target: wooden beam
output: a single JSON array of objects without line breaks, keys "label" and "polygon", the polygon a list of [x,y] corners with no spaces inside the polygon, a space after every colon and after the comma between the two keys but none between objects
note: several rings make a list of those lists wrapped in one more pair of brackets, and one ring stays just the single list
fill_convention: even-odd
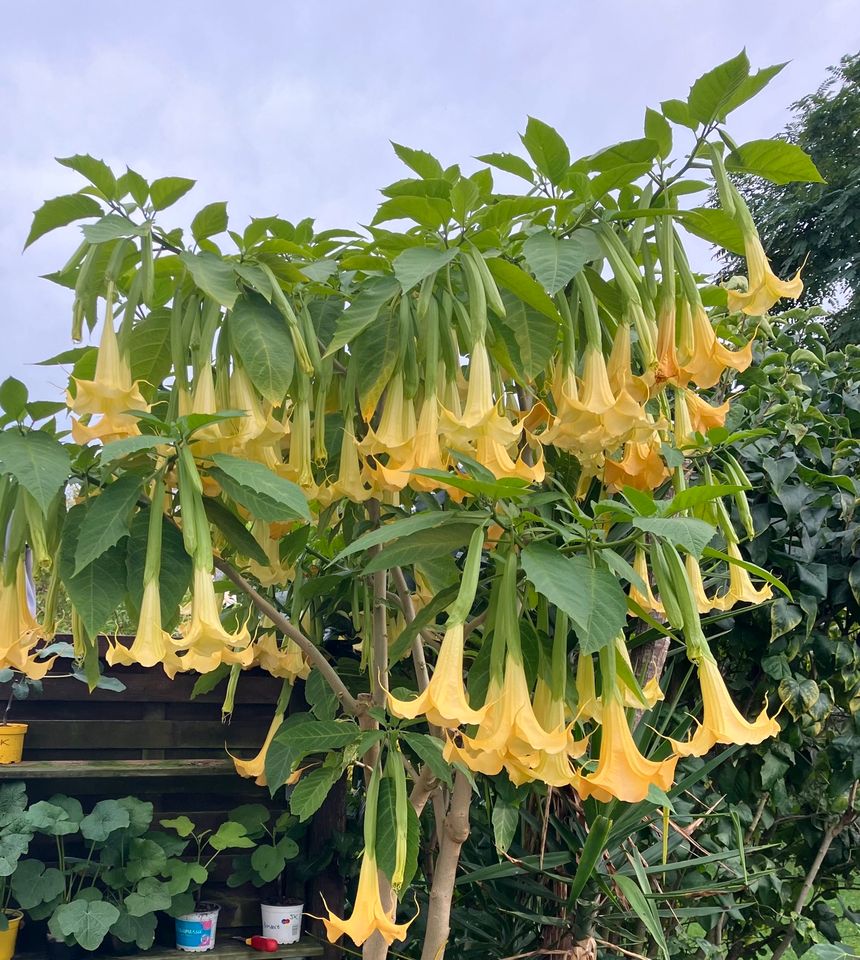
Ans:
[{"label": "wooden beam", "polygon": [[18,780],[41,779],[138,777],[142,778],[175,777],[198,777],[221,776],[235,772],[234,763],[228,759],[185,759],[167,760],[46,760],[24,761],[14,764],[0,765],[0,780]]}]

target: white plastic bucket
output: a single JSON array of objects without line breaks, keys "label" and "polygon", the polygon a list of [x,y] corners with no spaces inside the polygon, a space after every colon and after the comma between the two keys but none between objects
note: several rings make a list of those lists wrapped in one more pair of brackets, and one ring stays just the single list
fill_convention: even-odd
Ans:
[{"label": "white plastic bucket", "polygon": [[175,924],[177,949],[187,952],[205,952],[213,949],[215,944],[217,921],[220,907],[202,903],[200,910],[175,918]]},{"label": "white plastic bucket", "polygon": [[262,918],[262,932],[263,936],[274,939],[280,944],[288,944],[298,942],[300,938],[303,909],[303,903],[276,905],[261,904]]}]

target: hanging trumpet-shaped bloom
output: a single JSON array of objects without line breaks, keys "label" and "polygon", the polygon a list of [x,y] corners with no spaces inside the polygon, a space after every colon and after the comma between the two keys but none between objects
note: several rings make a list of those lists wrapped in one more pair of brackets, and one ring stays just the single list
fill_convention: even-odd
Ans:
[{"label": "hanging trumpet-shaped bloom", "polygon": [[0,582],[0,668],[10,668],[21,673],[33,680],[42,680],[51,668],[56,658],[40,659],[34,651],[39,642],[45,638],[45,633],[31,612],[27,598],[25,565],[22,559],[18,566],[14,582],[8,584]]},{"label": "hanging trumpet-shaped bloom", "polygon": [[286,427],[272,416],[271,407],[264,408],[243,367],[237,363],[231,372],[229,380],[229,405],[231,409],[245,412],[245,417],[220,422],[220,430],[225,439],[224,451],[262,463],[273,470],[280,464],[280,444],[286,433]]},{"label": "hanging trumpet-shaped bloom", "polygon": [[252,526],[253,535],[268,559],[268,563],[264,565],[255,560],[251,560],[249,564],[249,570],[264,586],[283,585],[287,583],[292,579],[294,571],[292,566],[281,561],[279,539],[272,536],[271,524],[262,520],[255,520]]},{"label": "hanging trumpet-shaped bloom", "polygon": [[347,411],[341,442],[340,454],[337,479],[328,486],[320,488],[320,500],[325,506],[337,499],[346,498],[355,503],[363,502],[373,495],[373,490],[365,485],[362,474],[362,463],[355,437],[353,417],[351,411]]},{"label": "hanging trumpet-shaped bloom", "polygon": [[171,679],[184,667],[181,658],[177,655],[173,639],[162,627],[160,592],[158,580],[156,576],[145,584],[136,634],[132,645],[128,648],[117,642],[109,643],[106,657],[108,664],[128,666],[137,663],[145,667],[152,667],[161,664],[167,676]]},{"label": "hanging trumpet-shaped bloom", "polygon": [[752,361],[752,341],[736,351],[730,350],[719,341],[709,318],[702,304],[697,302],[691,309],[690,304],[683,300],[680,342],[678,346],[678,359],[680,370],[680,383],[694,382],[701,388],[705,389],[713,386],[717,383],[725,369],[730,367],[740,372],[745,371]]},{"label": "hanging trumpet-shaped bloom", "polygon": [[470,707],[463,680],[464,626],[460,621],[447,629],[441,645],[436,666],[428,686],[417,698],[408,701],[400,700],[388,694],[389,710],[393,715],[402,719],[413,719],[424,714],[430,724],[443,728],[454,728],[461,725],[479,724],[487,711],[487,706],[477,710]]},{"label": "hanging trumpet-shaped bloom", "polygon": [[[715,600],[715,607],[724,611],[732,608],[738,603],[744,603],[759,604],[772,597],[772,590],[769,584],[764,584],[759,590],[754,586],[747,570],[734,562],[729,564],[729,573],[730,581],[727,593]],[[743,560],[738,545],[730,540],[727,544],[727,554],[735,560]]]},{"label": "hanging trumpet-shaped bloom", "polygon": [[698,612],[702,614],[707,613],[714,609],[719,609],[719,601],[715,598],[709,598],[706,593],[698,560],[689,553],[685,557],[685,564],[686,570]]},{"label": "hanging trumpet-shaped bloom", "polygon": [[685,390],[683,394],[683,401],[686,406],[690,424],[693,431],[706,436],[710,429],[724,426],[730,406],[729,400],[718,406],[713,406],[693,391]]},{"label": "hanging trumpet-shaped bloom", "polygon": [[621,690],[617,688],[602,697],[601,742],[597,766],[594,772],[587,774],[577,772],[573,786],[583,799],[592,796],[603,803],[615,798],[627,802],[635,803],[645,799],[652,784],[667,792],[671,786],[678,757],[673,755],[662,761],[651,761],[641,754],[634,740],[628,724]]},{"label": "hanging trumpet-shaped bloom", "polygon": [[634,558],[633,568],[645,584],[647,593],[643,594],[635,584],[631,583],[628,596],[644,610],[651,613],[664,613],[663,604],[654,596],[651,587],[645,549],[637,545]]},{"label": "hanging trumpet-shaped bloom", "polygon": [[300,648],[293,639],[286,638],[281,646],[273,632],[267,632],[258,637],[252,646],[253,660],[250,665],[258,667],[273,676],[288,680],[292,683],[296,679],[306,679],[310,672],[310,666]]},{"label": "hanging trumpet-shaped bloom", "polygon": [[639,403],[643,403],[648,399],[649,391],[644,378],[633,374],[630,333],[630,326],[626,323],[620,323],[616,331],[607,365],[607,372],[609,383],[613,393],[617,398],[623,391]]},{"label": "hanging trumpet-shaped bloom", "polygon": [[727,290],[728,309],[732,312],[743,311],[746,315],[758,316],[764,314],[782,298],[797,299],[803,291],[803,282],[800,276],[800,269],[792,279],[784,281],[779,279],[773,272],[767,259],[757,230],[748,212],[744,211],[741,218],[748,273],[747,290],[743,291],[731,289]]},{"label": "hanging trumpet-shaped bloom", "polygon": [[220,620],[219,602],[216,597],[211,572],[207,569],[195,566],[193,576],[191,620],[182,628],[182,639],[172,639],[174,646],[185,651],[181,659],[183,670],[195,670],[200,673],[209,673],[223,663],[250,666],[254,655],[250,643],[250,635],[245,624],[234,634],[226,630]]},{"label": "hanging trumpet-shaped bloom", "polygon": [[379,423],[376,429],[369,429],[365,437],[360,444],[361,453],[375,455],[386,454],[398,460],[405,461],[415,437],[417,427],[413,402],[405,396],[405,386],[402,372],[397,372],[392,378],[387,388]]},{"label": "hanging trumpet-shaped bloom", "polygon": [[[265,772],[265,762],[268,751],[274,738],[283,722],[289,702],[292,680],[283,687],[277,702],[273,717],[261,748],[256,756],[247,760],[243,760],[228,753],[233,761],[238,774],[245,778],[254,778],[257,786],[267,786],[268,784]],[[288,779],[292,780],[294,774]]]},{"label": "hanging trumpet-shaped bloom", "polygon": [[309,402],[307,398],[300,396],[292,412],[289,432],[289,453],[287,465],[280,465],[279,472],[300,487],[309,499],[316,497],[318,490],[313,474],[312,459],[312,437]]},{"label": "hanging trumpet-shaped bloom", "polygon": [[[591,654],[581,654],[577,660],[576,686],[578,701],[577,716],[582,719],[591,719],[598,723],[602,722],[602,701],[597,696],[593,660]],[[664,700],[664,694],[656,677],[652,677],[641,690],[645,700],[644,704],[635,691],[622,681],[618,681],[623,691],[623,699],[625,707],[637,709],[651,709],[659,701]],[[630,667],[630,657],[622,636],[616,639],[616,646]]]},{"label": "hanging trumpet-shaped bloom", "polygon": [[658,308],[657,331],[657,364],[655,372],[654,389],[655,394],[668,383],[677,383],[680,373],[677,355],[676,340],[676,312],[674,299],[670,302],[661,302]]},{"label": "hanging trumpet-shaped bloom", "polygon": [[515,478],[524,480],[530,483],[541,483],[545,476],[545,470],[542,450],[539,446],[533,464],[527,463],[524,456],[525,451],[519,453],[516,462],[508,453],[506,447],[500,444],[490,437],[479,437],[476,443],[476,460],[492,472],[497,479],[508,478]]},{"label": "hanging trumpet-shaped bloom", "polygon": [[620,490],[627,486],[644,491],[656,489],[669,475],[669,471],[660,454],[661,446],[660,437],[656,429],[646,441],[629,441],[625,444],[623,457],[619,460],[606,459],[603,474],[604,483],[609,490]]},{"label": "hanging trumpet-shaped bloom", "polygon": [[611,387],[605,359],[598,347],[588,345],[584,352],[582,381],[576,395],[569,392],[571,381],[568,375],[564,379],[555,422],[542,436],[542,442],[552,444],[577,456],[584,466],[600,466],[606,454],[616,449],[629,439],[646,438],[653,430],[653,425],[648,423],[643,407],[623,386],[616,396]]},{"label": "hanging trumpet-shaped bloom", "polygon": [[705,648],[697,653],[696,659],[703,700],[703,720],[689,741],[671,741],[674,751],[681,756],[702,756],[718,743],[725,744],[757,744],[768,738],[779,734],[780,727],[775,717],[768,717],[766,705],[754,722],[747,722],[737,709],[726,686],[713,655]]}]

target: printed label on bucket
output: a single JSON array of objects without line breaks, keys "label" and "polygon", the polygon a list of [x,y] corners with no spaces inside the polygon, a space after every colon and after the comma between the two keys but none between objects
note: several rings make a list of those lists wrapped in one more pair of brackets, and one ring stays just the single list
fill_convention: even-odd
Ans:
[{"label": "printed label on bucket", "polygon": [[177,947],[182,948],[205,949],[211,947],[214,941],[214,933],[215,923],[214,919],[194,920],[176,919],[176,937]]},{"label": "printed label on bucket", "polygon": [[264,936],[272,938],[281,944],[295,943],[299,941],[303,907],[304,904],[271,906],[263,904],[262,909],[262,931]]}]

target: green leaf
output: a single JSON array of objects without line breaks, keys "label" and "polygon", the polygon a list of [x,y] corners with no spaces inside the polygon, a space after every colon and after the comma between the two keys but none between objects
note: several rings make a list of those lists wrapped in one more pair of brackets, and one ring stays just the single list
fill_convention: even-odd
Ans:
[{"label": "green leaf", "polygon": [[395,369],[402,345],[401,326],[398,312],[393,310],[385,310],[381,316],[367,329],[352,342],[351,349],[353,360],[358,366],[358,392],[363,413],[369,418],[372,414]]},{"label": "green leaf", "polygon": [[686,230],[707,241],[722,247],[731,252],[743,256],[745,251],[743,234],[738,223],[721,209],[713,208],[695,208],[690,210],[680,211],[676,216]]},{"label": "green leaf", "polygon": [[72,194],[58,197],[45,201],[41,207],[35,211],[32,225],[24,246],[27,247],[43,235],[59,227],[80,219],[100,216],[104,213],[101,205],[93,197],[82,194]]},{"label": "green leaf", "polygon": [[487,265],[496,282],[533,308],[561,325],[561,317],[555,304],[545,291],[541,285],[517,265],[507,260],[491,257],[486,260]]},{"label": "green leaf", "polygon": [[407,731],[403,731],[399,733],[400,739],[408,745],[429,768],[436,779],[449,786],[451,785],[451,768],[443,756],[443,742],[428,734],[424,734]]},{"label": "green leaf", "polygon": [[204,509],[208,518],[220,531],[231,545],[239,554],[264,566],[269,566],[269,559],[259,543],[240,518],[222,503],[209,497],[204,497]]},{"label": "green leaf", "polygon": [[77,899],[67,903],[61,904],[52,916],[52,926],[56,925],[64,937],[73,939],[79,946],[88,951],[96,951],[108,933],[112,924],[119,918],[120,912],[115,905],[99,900],[89,900]]},{"label": "green leaf", "polygon": [[172,819],[161,819],[159,822],[161,826],[175,830],[178,835],[183,838],[190,837],[194,830],[194,825],[187,816],[183,815]]},{"label": "green leaf", "polygon": [[126,590],[125,553],[119,545],[110,548],[78,574],[74,574],[78,536],[88,509],[88,504],[78,504],[70,510],[65,520],[59,554],[59,573],[69,597],[82,619],[87,631],[93,638],[105,627],[109,619],[122,601]]},{"label": "green leaf", "polygon": [[160,308],[152,311],[140,322],[133,327],[129,341],[129,354],[132,378],[149,386],[152,395],[170,371],[172,366],[170,348],[171,313],[167,308]]},{"label": "green leaf", "polygon": [[568,892],[569,902],[573,903],[576,901],[594,872],[606,846],[613,821],[599,814],[591,824],[579,858],[579,862]]},{"label": "green leaf", "polygon": [[179,177],[162,177],[151,182],[149,192],[153,207],[157,211],[165,209],[177,201],[189,191],[196,184],[195,180]]},{"label": "green leaf", "polygon": [[[391,643],[389,653],[391,662],[395,663],[401,659],[411,647],[414,640],[423,629],[434,623],[438,615],[453,602],[457,595],[459,583],[451,583],[434,596],[431,601],[420,609],[414,618]],[[452,563],[453,573],[459,577],[459,569]],[[425,563],[422,566],[425,571],[429,565]]]},{"label": "green leaf", "polygon": [[706,502],[742,491],[743,487],[732,484],[712,484],[689,487],[676,494],[663,510],[664,516],[669,516],[692,508]]},{"label": "green leaf", "polygon": [[156,912],[148,913],[140,917],[134,917],[123,907],[119,907],[120,915],[112,925],[109,932],[123,943],[134,944],[141,950],[147,951],[154,944],[157,922]]},{"label": "green leaf", "polygon": [[456,247],[445,250],[434,249],[425,247],[413,247],[404,251],[394,259],[393,264],[394,273],[404,292],[407,292],[424,279],[442,268],[457,256],[459,251]]},{"label": "green leaf", "polygon": [[606,148],[588,158],[588,169],[600,172],[608,171],[616,167],[631,164],[639,164],[652,161],[657,155],[659,148],[657,141],[645,138],[625,141]]},{"label": "green leaf", "polygon": [[558,185],[567,173],[570,165],[570,153],[563,139],[553,127],[533,117],[529,117],[525,134],[521,135],[521,139],[536,167],[553,185]]},{"label": "green leaf", "polygon": [[234,307],[239,294],[234,267],[215,254],[208,251],[196,253],[185,252],[178,255],[191,274],[192,278],[199,289],[218,303],[230,309]]},{"label": "green leaf", "polygon": [[703,550],[714,537],[716,530],[711,524],[695,518],[679,517],[637,517],[632,518],[632,525],[636,528],[666,540],[677,546],[681,547],[697,558],[701,556]]},{"label": "green leaf", "polygon": [[779,597],[770,605],[771,637],[771,642],[795,629],[803,621],[803,614],[799,607],[792,604],[784,597]]},{"label": "green leaf", "polygon": [[148,198],[149,194],[149,186],[147,182],[140,174],[126,166],[126,173],[121,176],[117,182],[118,191],[116,196],[120,199],[129,194],[139,206],[143,206]]},{"label": "green leaf", "polygon": [[82,231],[85,238],[89,243],[96,244],[105,243],[117,239],[141,236],[147,228],[139,227],[128,218],[115,213],[111,213],[103,217],[95,223],[82,226]]},{"label": "green leaf", "polygon": [[519,808],[497,797],[496,801],[493,806],[492,817],[492,822],[495,846],[502,854],[506,853],[515,836],[519,821]]},{"label": "green leaf", "polygon": [[399,289],[399,282],[394,277],[376,277],[369,281],[338,319],[333,336],[324,356],[329,357],[346,345],[350,343],[376,319],[381,308]]},{"label": "green leaf", "polygon": [[250,379],[266,400],[276,405],[283,403],[293,377],[295,357],[293,343],[285,321],[279,310],[266,301],[260,294],[248,292],[240,296],[230,314],[229,325],[230,339]]},{"label": "green leaf", "polygon": [[21,858],[28,850],[32,838],[29,833],[12,833],[4,832],[0,841],[0,877],[5,878],[13,875]]},{"label": "green leaf", "polygon": [[90,813],[80,821],[80,832],[85,839],[100,842],[104,841],[116,830],[127,828],[130,824],[130,818],[128,810],[113,799],[106,799],[98,802]]},{"label": "green leaf", "polygon": [[[635,163],[631,164],[622,164],[596,176],[590,182],[590,189],[593,197],[598,198],[611,191],[630,184],[649,171],[651,167],[651,163]],[[649,215],[649,210],[641,211],[642,215]]]},{"label": "green leaf", "polygon": [[725,109],[749,75],[749,61],[744,50],[737,56],[707,72],[692,85],[688,99],[690,115],[704,125],[725,115]]},{"label": "green leaf", "polygon": [[633,878],[617,873],[612,879],[618,886],[634,912],[641,921],[657,944],[665,960],[671,960],[668,948],[662,928],[654,906],[649,901],[637,883]]},{"label": "green leaf", "polygon": [[760,69],[754,74],[750,75],[738,86],[734,92],[723,105],[723,114],[726,115],[750,99],[763,89],[773,78],[780,73],[787,63],[783,63]]},{"label": "green leaf", "polygon": [[227,202],[213,202],[203,207],[193,218],[191,224],[191,231],[194,238],[197,242],[226,231],[228,225]]},{"label": "green leaf", "polygon": [[474,525],[467,523],[455,523],[419,531],[399,539],[371,557],[363,569],[363,575],[369,575],[379,570],[386,570],[392,567],[405,566],[434,559],[441,556],[448,556],[457,551],[465,548],[474,529]]},{"label": "green leaf", "polygon": [[392,141],[392,146],[399,159],[422,178],[429,179],[440,179],[443,175],[443,169],[440,162],[430,153],[398,144]]},{"label": "green leaf", "polygon": [[659,157],[665,158],[669,156],[672,149],[673,139],[672,128],[664,115],[648,107],[645,114],[644,129],[645,137],[657,144]]},{"label": "green leaf", "polygon": [[451,217],[452,207],[450,201],[442,198],[399,196],[383,202],[379,207],[372,221],[372,225],[394,220],[404,219],[411,220],[431,231],[438,230]]},{"label": "green leaf", "polygon": [[791,592],[782,581],[767,570],[755,564],[748,561],[731,557],[723,552],[706,546],[702,552],[703,557],[718,559],[728,563],[732,563],[763,579],[768,583],[775,587],[790,599],[793,599]]},{"label": "green leaf", "polygon": [[75,556],[74,576],[129,534],[131,514],[140,496],[143,478],[133,474],[126,474],[115,481],[105,486],[99,496],[91,498],[78,534]]},{"label": "green leaf", "polygon": [[814,680],[797,676],[781,681],[778,690],[779,696],[788,711],[794,719],[798,719],[801,715],[808,712],[818,701],[820,694],[819,686]]},{"label": "green leaf", "polygon": [[507,349],[507,354],[514,368],[512,372],[525,382],[532,382],[547,366],[557,344],[559,332],[558,324],[507,291],[503,291],[502,296],[506,311],[505,317],[493,321],[493,328]]},{"label": "green leaf", "polygon": [[580,642],[582,653],[592,653],[612,643],[623,629],[627,618],[626,597],[615,577],[605,569],[593,568],[585,557],[564,557],[556,548],[544,543],[532,543],[522,551],[522,566],[525,574],[539,592],[570,617]]},{"label": "green leaf", "polygon": [[77,832],[80,824],[80,820],[73,820],[69,812],[63,807],[48,801],[38,801],[30,806],[26,815],[26,822],[29,829],[51,836],[65,836]]},{"label": "green leaf", "polygon": [[22,432],[14,427],[0,433],[0,472],[12,474],[20,485],[27,490],[45,514],[58,492],[68,481],[70,473],[70,462],[68,449],[48,434],[37,430]]},{"label": "green leaf", "polygon": [[311,518],[306,499],[299,486],[274,473],[262,464],[226,454],[215,454],[213,459],[217,469],[211,471],[227,493],[261,519],[271,521],[299,519],[310,522]]},{"label": "green leaf", "polygon": [[65,877],[58,869],[51,867],[46,869],[43,863],[34,859],[20,860],[11,881],[13,894],[18,905],[24,910],[29,910],[43,903],[48,903],[63,893],[65,888]]},{"label": "green leaf", "polygon": [[28,391],[26,385],[18,379],[10,376],[0,384],[0,407],[13,419],[19,420],[25,415],[28,398]]},{"label": "green leaf", "polygon": [[664,116],[672,122],[695,130],[697,126],[697,120],[691,116],[688,104],[684,101],[676,99],[671,99],[661,102],[661,108]]},{"label": "green leaf", "polygon": [[117,182],[113,173],[105,162],[88,155],[76,155],[64,158],[56,158],[58,163],[79,173],[88,179],[103,195],[108,200],[116,199]]},{"label": "green leaf", "polygon": [[269,844],[260,844],[251,855],[251,866],[263,882],[268,883],[280,876],[286,865],[286,858],[277,846]]},{"label": "green leaf", "polygon": [[542,230],[531,235],[523,244],[523,253],[528,266],[549,295],[553,295],[566,286],[575,275],[580,272],[586,263],[601,256],[601,250],[595,235],[590,231],[577,231],[568,239],[559,239],[547,230]]},{"label": "green leaf", "polygon": [[341,776],[341,769],[339,765],[317,768],[303,775],[299,782],[292,790],[290,797],[290,810],[292,814],[298,817],[301,822],[308,820],[322,805],[331,789]]},{"label": "green leaf", "polygon": [[159,844],[152,840],[135,837],[129,843],[126,867],[126,874],[129,880],[136,882],[148,877],[155,877],[161,874],[167,863],[167,855],[165,851]]},{"label": "green leaf", "polygon": [[358,537],[340,551],[331,562],[337,563],[350,555],[393,540],[411,535],[416,532],[449,523],[461,523],[465,522],[484,523],[489,515],[483,512],[466,514],[455,511],[426,510],[383,524],[379,528],[369,531]]},{"label": "green leaf", "polygon": [[281,726],[273,741],[288,744],[298,761],[308,754],[324,752],[345,747],[354,742],[361,733],[355,722],[336,720],[318,720],[311,718],[309,714],[294,714]]},{"label": "green leaf", "polygon": [[522,178],[530,183],[534,182],[533,172],[527,161],[517,155],[503,152],[482,155],[475,158],[494,167]]},{"label": "green leaf", "polygon": [[105,444],[100,450],[99,458],[101,465],[105,467],[129,456],[164,445],[165,441],[163,437],[147,435],[127,437]]},{"label": "green leaf", "polygon": [[234,821],[224,821],[208,839],[208,843],[214,850],[219,851],[227,849],[249,849],[257,844],[248,836],[246,826]]},{"label": "green leaf", "polygon": [[[378,866],[390,880],[393,876],[396,864],[396,802],[394,782],[390,777],[384,777],[380,783],[377,812],[376,849]],[[407,804],[406,866],[404,872],[404,882],[401,889],[405,890],[411,883],[417,869],[420,838],[420,823],[411,804]]]},{"label": "green leaf", "polygon": [[860,560],[853,563],[849,571],[848,580],[849,585],[855,600],[860,605]]},{"label": "green leaf", "polygon": [[762,139],[746,142],[729,154],[726,160],[726,167],[730,172],[756,175],[780,185],[796,182],[825,182],[812,159],[804,150],[795,144],[779,140]]},{"label": "green leaf", "polygon": [[[192,572],[192,559],[185,551],[181,531],[164,516],[162,523],[162,539],[161,562],[159,570],[159,588],[162,625],[166,628],[177,621],[179,607],[191,582]],[[133,613],[139,612],[144,590],[143,578],[146,560],[148,529],[151,507],[140,509],[132,520],[126,555],[128,602],[134,609]]]}]

